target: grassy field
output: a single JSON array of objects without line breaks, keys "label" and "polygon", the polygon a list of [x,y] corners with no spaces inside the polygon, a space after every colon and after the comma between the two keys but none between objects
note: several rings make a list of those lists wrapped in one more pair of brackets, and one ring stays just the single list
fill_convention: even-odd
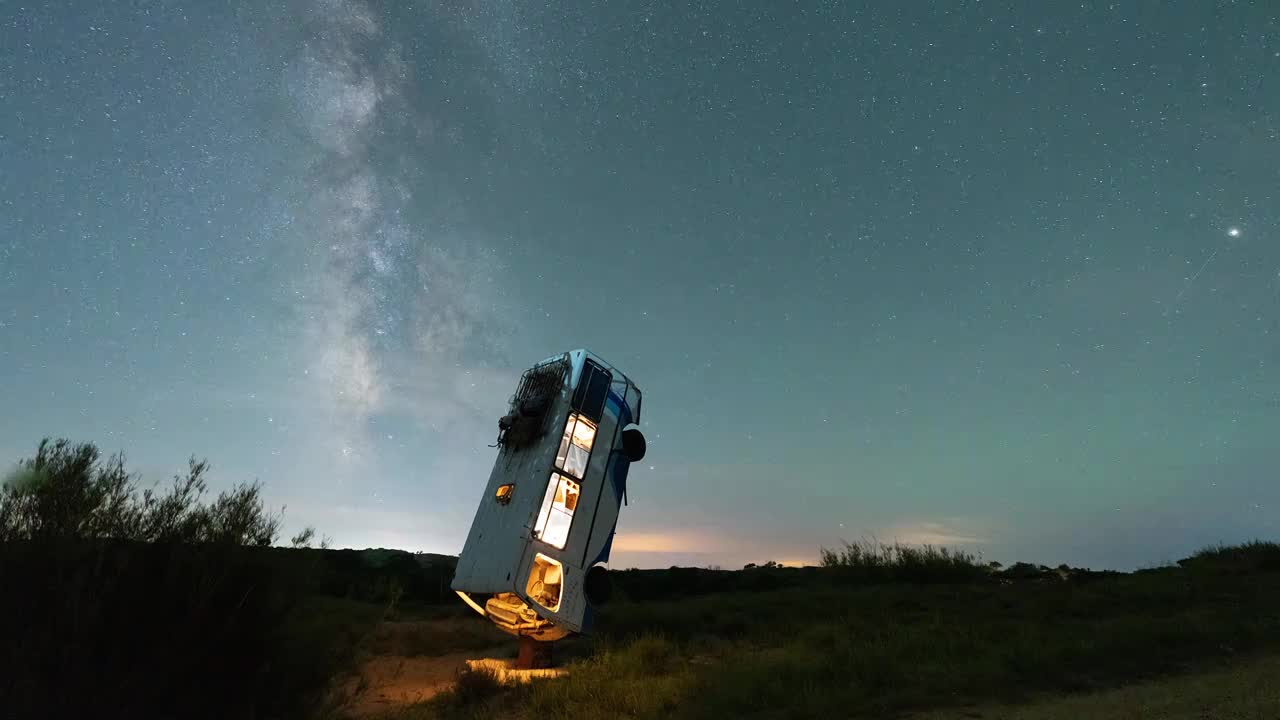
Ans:
[{"label": "grassy field", "polygon": [[1237,661],[1217,670],[1175,676],[1103,692],[1039,698],[1023,705],[994,705],[937,711],[918,715],[910,720],[960,720],[978,718],[989,720],[1076,720],[1083,718],[1103,720],[1273,720],[1280,717],[1280,654]]},{"label": "grassy field", "polygon": [[1248,547],[1209,551],[1176,567],[1112,576],[1081,575],[1067,579],[1052,574],[1015,581],[996,579],[938,583],[852,583],[835,570],[810,576],[797,587],[643,600],[632,597],[605,608],[597,635],[568,646],[570,677],[508,688],[479,673],[462,673],[455,687],[424,702],[383,714],[385,718],[610,717],[658,718],[1097,717],[1278,717],[1276,692],[1265,682],[1280,656],[1280,546],[1259,544]]},{"label": "grassy field", "polygon": [[0,578],[16,591],[0,594],[0,717],[36,717],[149,717],[290,719],[295,718],[645,718],[1118,717],[1277,718],[1275,667],[1280,657],[1280,545],[1269,542],[1206,550],[1174,566],[1127,574],[1025,564],[998,569],[960,551],[867,543],[822,552],[823,568],[783,568],[771,563],[738,571],[686,568],[614,572],[615,602],[600,609],[595,635],[556,644],[569,677],[510,688],[481,672],[458,673],[468,658],[510,656],[516,643],[465,607],[449,590],[455,559],[386,549],[336,550],[308,547],[315,533],[305,531],[279,547],[279,518],[264,507],[256,483],[204,497],[205,462],[193,459],[167,490],[143,489],[118,456],[104,460],[93,445],[47,441],[0,484]]}]

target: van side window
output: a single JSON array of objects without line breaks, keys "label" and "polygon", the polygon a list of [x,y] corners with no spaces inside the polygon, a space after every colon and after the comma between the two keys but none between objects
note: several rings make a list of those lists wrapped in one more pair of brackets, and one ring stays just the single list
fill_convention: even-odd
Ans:
[{"label": "van side window", "polygon": [[585,474],[596,434],[596,425],[578,413],[573,411],[569,416],[556,457],[555,468],[551,473],[543,503],[533,529],[533,536],[558,549],[563,549],[567,541],[580,491],[580,483]]},{"label": "van side window", "polygon": [[534,537],[558,549],[563,549],[566,543],[579,496],[580,485],[567,477],[553,471],[533,533]]},{"label": "van side window", "polygon": [[576,412],[570,414],[557,454],[555,467],[576,479],[580,480],[584,478],[586,468],[594,442],[596,431],[596,425]]},{"label": "van side window", "polygon": [[611,373],[589,359],[585,363],[573,399],[573,408],[586,417],[596,423],[600,422],[609,388],[612,381]]}]

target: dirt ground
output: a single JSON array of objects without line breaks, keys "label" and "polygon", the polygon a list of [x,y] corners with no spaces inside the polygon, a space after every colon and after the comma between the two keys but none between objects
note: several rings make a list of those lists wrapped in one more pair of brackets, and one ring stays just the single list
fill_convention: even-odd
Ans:
[{"label": "dirt ground", "polygon": [[[399,708],[428,700],[451,687],[459,670],[464,668],[468,660],[486,660],[506,666],[515,660],[517,640],[503,633],[481,618],[462,617],[383,622],[365,644],[366,659],[361,663],[358,673],[341,683],[342,695],[350,699],[343,706],[343,712],[354,718],[370,718]],[[587,652],[589,645],[576,638],[557,642],[554,666],[563,665]]]},{"label": "dirt ground", "polygon": [[383,622],[363,644],[364,659],[355,675],[341,682],[342,695],[349,698],[342,709],[353,718],[368,718],[401,707],[428,700],[452,685],[458,672],[469,659],[514,657],[515,641],[479,617],[459,616]]},{"label": "dirt ground", "polygon": [[354,697],[346,708],[352,716],[360,718],[370,717],[400,707],[427,700],[452,685],[455,675],[464,665],[466,660],[484,655],[470,652],[433,656],[379,656],[371,658],[362,666],[359,677],[351,679],[348,684],[348,692]]}]

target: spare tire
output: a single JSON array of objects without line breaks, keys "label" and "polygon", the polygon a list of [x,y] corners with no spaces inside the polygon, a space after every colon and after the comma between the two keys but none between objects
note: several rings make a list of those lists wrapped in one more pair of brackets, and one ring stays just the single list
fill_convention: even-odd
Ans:
[{"label": "spare tire", "polygon": [[599,565],[595,565],[588,569],[585,576],[583,588],[586,598],[591,605],[604,605],[609,601],[612,591],[612,584],[607,569]]},{"label": "spare tire", "polygon": [[630,462],[638,462],[645,457],[647,444],[645,437],[638,427],[631,425],[624,429],[622,433],[622,444],[623,452]]}]

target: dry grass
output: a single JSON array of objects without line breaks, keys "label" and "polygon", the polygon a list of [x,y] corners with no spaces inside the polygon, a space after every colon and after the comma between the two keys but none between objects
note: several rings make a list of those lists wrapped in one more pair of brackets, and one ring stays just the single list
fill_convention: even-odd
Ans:
[{"label": "dry grass", "polygon": [[1063,697],[1045,697],[1023,705],[994,705],[941,711],[914,716],[911,720],[955,720],[979,718],[985,720],[1139,720],[1272,720],[1280,717],[1280,656],[1272,655],[1253,659],[1222,669],[1168,678],[1103,692]]},{"label": "dry grass", "polygon": [[928,545],[908,545],[900,543],[885,543],[870,539],[864,541],[843,543],[844,547],[836,549],[821,548],[821,562],[824,567],[891,569],[908,572],[918,569],[937,569],[945,571],[961,571],[966,573],[985,572],[978,556],[964,551]]},{"label": "dry grass", "polygon": [[[879,718],[956,708],[979,708],[918,717],[975,717],[1274,718],[1275,693],[1259,690],[1267,672],[1276,672],[1276,661],[1193,675],[1245,656],[1274,656],[1280,649],[1280,572],[1235,572],[1241,561],[1229,551],[1216,551],[1194,567],[1176,567],[1129,575],[1077,580],[865,585],[793,588],[764,592],[711,594],[672,600],[617,603],[602,614],[592,654],[570,664],[570,677],[517,688],[487,686],[464,697],[446,695],[397,715],[404,718],[556,717],[592,718]],[[1266,554],[1250,545],[1243,553]]]},{"label": "dry grass", "polygon": [[406,657],[437,656],[455,652],[487,650],[495,647],[513,645],[513,639],[490,623],[484,622],[477,616],[470,614],[461,617],[420,620],[406,620],[385,622],[378,627],[364,648],[371,655],[389,655]]}]

